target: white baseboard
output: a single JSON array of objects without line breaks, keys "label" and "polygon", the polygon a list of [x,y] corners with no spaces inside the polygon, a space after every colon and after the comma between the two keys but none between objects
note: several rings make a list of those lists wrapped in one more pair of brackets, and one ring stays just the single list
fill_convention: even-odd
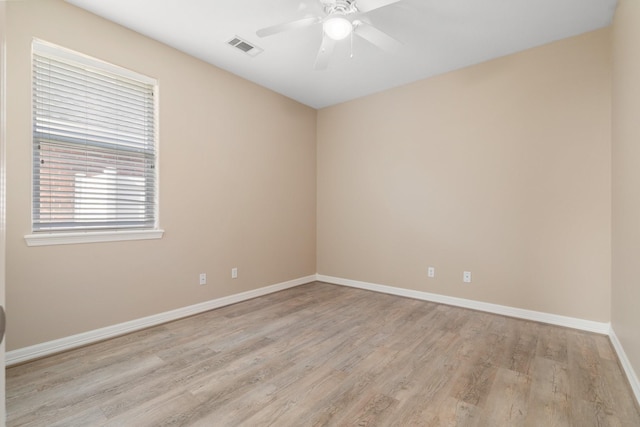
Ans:
[{"label": "white baseboard", "polygon": [[74,348],[78,347],[164,323],[210,310],[272,293],[311,282],[317,279],[315,274],[305,277],[228,296],[181,308],[158,314],[118,324],[26,347],[7,352],[5,356],[7,366],[13,365]]},{"label": "white baseboard", "polygon": [[626,375],[631,386],[632,390],[639,405],[640,405],[640,381],[629,360],[626,354],[622,345],[618,339],[612,326],[611,328],[609,336],[613,346],[615,350]]},{"label": "white baseboard", "polygon": [[598,322],[547,313],[482,302],[466,299],[395,287],[328,276],[322,275],[316,275],[316,280],[328,283],[352,287],[384,293],[411,298],[439,303],[502,315],[550,324],[607,335],[610,331],[610,323]]}]

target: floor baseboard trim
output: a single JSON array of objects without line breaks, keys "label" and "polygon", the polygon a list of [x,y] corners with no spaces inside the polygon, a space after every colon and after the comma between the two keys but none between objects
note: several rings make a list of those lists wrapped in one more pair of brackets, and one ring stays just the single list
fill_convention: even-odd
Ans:
[{"label": "floor baseboard trim", "polygon": [[625,373],[632,389],[634,395],[639,405],[640,405],[640,381],[627,356],[622,345],[617,336],[612,325],[609,336],[612,344]]},{"label": "floor baseboard trim", "polygon": [[197,314],[217,308],[237,303],[311,282],[316,279],[316,275],[308,276],[256,289],[224,297],[146,317],[90,331],[6,352],[6,366],[10,366],[89,344],[171,321]]},{"label": "floor baseboard trim", "polygon": [[411,298],[444,304],[486,312],[561,326],[606,335],[610,334],[610,323],[598,322],[576,318],[523,309],[466,299],[390,286],[322,275],[318,274],[316,280],[328,283],[352,287],[384,293]]}]

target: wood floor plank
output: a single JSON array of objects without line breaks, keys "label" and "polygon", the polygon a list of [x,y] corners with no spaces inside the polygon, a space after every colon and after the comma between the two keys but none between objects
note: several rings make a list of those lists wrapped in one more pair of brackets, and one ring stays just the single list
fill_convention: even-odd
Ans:
[{"label": "wood floor plank", "polygon": [[368,291],[314,282],[7,369],[7,426],[17,426],[305,426],[527,426],[640,426],[640,411],[607,337],[584,332]]},{"label": "wood floor plank", "polygon": [[[125,365],[119,364],[110,367],[115,369],[104,369],[96,365],[95,371],[76,377],[71,380],[46,389],[29,394],[20,399],[12,398],[6,402],[11,408],[16,420],[19,425],[37,421],[53,412],[59,417],[66,418],[77,412],[81,412],[96,405],[112,393],[124,379],[143,375],[150,369],[160,366],[163,362],[158,358],[153,356],[137,359]],[[30,397],[37,394],[36,405]]]},{"label": "wood floor plank", "polygon": [[602,368],[604,371],[603,379],[606,383],[605,387],[609,388],[614,399],[614,415],[621,421],[622,425],[632,425],[637,416],[636,408],[634,404],[633,393],[630,385],[628,381],[625,377],[617,360],[610,360],[608,355],[602,362]]},{"label": "wood floor plank", "polygon": [[478,407],[463,401],[450,397],[446,397],[443,401],[423,412],[419,417],[409,420],[407,424],[403,424],[403,426],[410,425],[436,427],[484,427],[481,423],[480,417],[481,411]]},{"label": "wood floor plank", "polygon": [[353,409],[340,419],[339,424],[353,426],[366,426],[385,425],[382,421],[389,417],[398,405],[398,401],[386,395],[378,393],[369,393],[361,398],[359,402],[353,405]]},{"label": "wood floor plank", "polygon": [[499,368],[487,399],[485,406],[486,409],[482,412],[480,425],[485,426],[508,426],[515,427],[524,425],[528,410],[529,393],[531,388],[531,379],[528,374],[524,374],[520,372],[503,368]]},{"label": "wood floor plank", "polygon": [[565,328],[549,326],[544,326],[543,332],[540,333],[538,337],[538,345],[536,351],[536,356],[547,358],[558,362],[566,364],[568,360],[567,351],[567,331]]},{"label": "wood floor plank", "polygon": [[489,333],[484,344],[476,343],[475,357],[469,363],[462,366],[462,374],[455,385],[453,397],[460,400],[475,406],[483,406],[489,393],[491,387],[496,375],[500,361],[503,356],[506,345],[506,336],[501,333]]},{"label": "wood floor plank", "polygon": [[[313,374],[300,379],[291,387],[285,388],[282,392],[278,393],[273,403],[262,408],[244,420],[244,424],[250,426],[256,425],[277,426],[309,425],[309,418],[314,415],[309,408],[345,381],[348,375],[343,372],[322,367],[314,370]],[[212,424],[201,423],[203,427],[208,426]]]},{"label": "wood floor plank", "polygon": [[105,423],[99,425],[109,427],[133,426],[140,427],[181,426],[188,425],[199,404],[198,400],[187,392],[180,390],[167,390],[166,392],[125,413],[110,419]]},{"label": "wood floor plank", "polygon": [[108,420],[102,411],[98,408],[95,407],[81,412],[75,412],[70,416],[59,421],[51,422],[46,421],[39,424],[40,420],[36,422],[37,424],[48,427],[83,427],[88,426],[105,425],[108,421]]},{"label": "wood floor plank", "polygon": [[555,427],[575,425],[571,410],[571,388],[567,364],[543,357],[535,357],[531,373],[532,380],[529,394],[528,409],[524,425],[528,427],[544,426]]},{"label": "wood floor plank", "polygon": [[569,369],[572,393],[572,415],[578,419],[580,423],[594,422],[598,425],[606,426],[610,424],[608,420],[614,413],[614,398],[604,380],[604,372],[598,350],[592,335],[572,331],[567,334],[569,349]]},{"label": "wood floor plank", "polygon": [[539,332],[537,323],[525,321],[519,321],[514,329],[509,332],[507,339],[508,343],[504,353],[501,365],[510,370],[524,374],[528,374],[530,369],[531,363],[536,354]]}]

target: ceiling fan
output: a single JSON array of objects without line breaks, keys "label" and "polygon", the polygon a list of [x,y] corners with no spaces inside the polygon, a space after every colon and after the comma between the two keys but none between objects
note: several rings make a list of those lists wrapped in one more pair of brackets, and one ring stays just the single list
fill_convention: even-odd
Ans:
[{"label": "ceiling fan", "polygon": [[322,23],[323,35],[321,46],[317,55],[314,68],[319,71],[327,68],[331,55],[337,42],[355,34],[363,39],[380,48],[387,51],[393,51],[402,46],[400,42],[367,22],[366,14],[374,10],[396,3],[402,0],[319,0],[324,10],[324,15],[308,17],[263,28],[255,33],[260,37],[266,37],[283,32],[312,26]]}]

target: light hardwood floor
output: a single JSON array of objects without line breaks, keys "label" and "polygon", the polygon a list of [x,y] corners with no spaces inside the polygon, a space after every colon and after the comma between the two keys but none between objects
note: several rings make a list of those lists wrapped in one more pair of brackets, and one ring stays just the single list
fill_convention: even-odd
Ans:
[{"label": "light hardwood floor", "polygon": [[8,426],[264,426],[374,425],[383,426],[640,426],[640,413],[606,336],[405,298],[320,283],[312,283],[7,369],[7,400]]}]

